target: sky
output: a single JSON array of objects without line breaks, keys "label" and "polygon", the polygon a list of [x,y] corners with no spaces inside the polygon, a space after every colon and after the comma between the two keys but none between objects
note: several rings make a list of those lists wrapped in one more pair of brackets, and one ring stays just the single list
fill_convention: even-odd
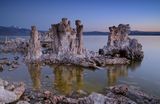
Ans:
[{"label": "sky", "polygon": [[124,24],[130,24],[132,30],[149,31],[160,31],[160,0],[0,0],[0,26],[18,26],[24,28],[30,28],[31,25],[36,25],[39,30],[48,30],[51,25],[51,24],[55,24],[61,22],[61,18],[65,17],[71,20],[72,26],[73,27],[75,27],[74,21],[77,19],[81,19],[83,26],[84,24],[84,31],[108,31],[108,27],[115,25],[116,26],[121,23]]}]

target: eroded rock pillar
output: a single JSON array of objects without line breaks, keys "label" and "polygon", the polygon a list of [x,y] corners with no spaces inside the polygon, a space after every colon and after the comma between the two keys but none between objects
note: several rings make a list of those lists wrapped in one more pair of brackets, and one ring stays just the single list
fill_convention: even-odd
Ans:
[{"label": "eroded rock pillar", "polygon": [[29,43],[28,54],[28,59],[32,60],[36,60],[40,58],[42,54],[40,41],[39,34],[36,28],[36,26],[31,26],[31,31]]},{"label": "eroded rock pillar", "polygon": [[80,20],[76,20],[75,22],[77,34],[76,35],[76,44],[77,50],[77,54],[82,54],[83,52],[83,25],[81,25],[81,21]]}]

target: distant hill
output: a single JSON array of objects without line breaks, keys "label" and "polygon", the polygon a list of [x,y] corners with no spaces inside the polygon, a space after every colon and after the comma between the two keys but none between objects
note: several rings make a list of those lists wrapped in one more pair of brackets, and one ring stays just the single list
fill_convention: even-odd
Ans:
[{"label": "distant hill", "polygon": [[92,32],[84,32],[84,35],[108,35],[110,33],[106,32],[94,31],[90,31]]},{"label": "distant hill", "polygon": [[29,31],[31,30],[22,28],[14,27],[6,27],[0,26],[0,35],[22,35],[22,36],[27,35],[31,32]]},{"label": "distant hill", "polygon": [[[25,36],[29,35],[31,30],[29,29],[21,28],[17,27],[13,27],[12,25],[12,27],[8,27],[0,26],[0,35],[4,35],[7,36],[8,34],[8,36],[12,35],[21,36]],[[131,31],[130,35],[137,35],[142,36],[140,35],[151,36],[149,35],[154,36],[160,36],[160,32],[152,32],[138,31]],[[84,32],[84,35],[90,35],[88,36],[93,35],[91,36],[95,35],[94,36],[104,35],[108,35],[110,33],[108,32],[104,32],[96,31],[92,31],[90,32]],[[41,31],[39,32],[43,33],[46,31]]]},{"label": "distant hill", "polygon": [[[12,27],[14,26],[8,27],[0,26],[0,37],[2,35],[9,36],[13,35],[14,36],[25,36],[30,35],[31,30],[29,29],[22,28],[16,27]],[[39,32],[43,33],[46,31],[41,31]]]},{"label": "distant hill", "polygon": [[151,32],[139,31],[131,31],[130,35],[139,35],[152,36],[160,36],[160,32]]}]

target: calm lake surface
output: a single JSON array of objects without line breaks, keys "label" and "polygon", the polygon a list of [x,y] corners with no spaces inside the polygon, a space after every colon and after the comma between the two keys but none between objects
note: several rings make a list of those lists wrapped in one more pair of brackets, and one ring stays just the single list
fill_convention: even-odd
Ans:
[{"label": "calm lake surface", "polygon": [[[73,91],[82,90],[89,92],[99,92],[101,91],[108,86],[110,86],[118,84],[127,84],[137,86],[149,93],[155,95],[160,96],[160,37],[156,36],[135,36],[131,38],[135,38],[138,39],[141,44],[142,42],[144,53],[144,58],[142,62],[133,63],[130,65],[120,65],[106,66],[104,69],[100,70],[96,69],[96,70],[78,67],[72,66],[53,65],[49,66],[33,65],[28,65],[24,64],[22,59],[20,57],[20,64],[19,68],[16,69],[11,71],[7,70],[10,68],[5,68],[5,70],[1,71],[0,72],[0,77],[6,80],[13,81],[21,81],[25,82],[28,88],[39,89],[47,89],[62,94],[67,94],[65,95],[72,93]],[[103,47],[107,42],[107,36],[84,36],[84,44],[87,49],[95,51],[98,51],[98,49]],[[12,60],[14,56],[18,56],[25,57],[20,54],[16,53],[12,53],[8,54],[0,53],[0,58],[8,57]],[[24,37],[27,38],[29,37]]]}]

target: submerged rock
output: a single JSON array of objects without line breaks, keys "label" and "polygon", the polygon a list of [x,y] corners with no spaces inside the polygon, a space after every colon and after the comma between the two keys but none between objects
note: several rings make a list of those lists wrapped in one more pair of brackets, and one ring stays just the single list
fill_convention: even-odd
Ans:
[{"label": "submerged rock", "polygon": [[110,32],[108,36],[108,41],[107,46],[104,46],[102,50],[101,48],[99,51],[100,54],[114,57],[117,56],[126,58],[130,60],[139,60],[141,61],[143,59],[144,55],[142,50],[142,46],[138,41],[137,39],[132,39],[128,37],[128,35],[130,32],[130,28],[129,24],[121,24],[119,25],[117,26],[119,27],[112,26],[114,27],[109,27]]}]

